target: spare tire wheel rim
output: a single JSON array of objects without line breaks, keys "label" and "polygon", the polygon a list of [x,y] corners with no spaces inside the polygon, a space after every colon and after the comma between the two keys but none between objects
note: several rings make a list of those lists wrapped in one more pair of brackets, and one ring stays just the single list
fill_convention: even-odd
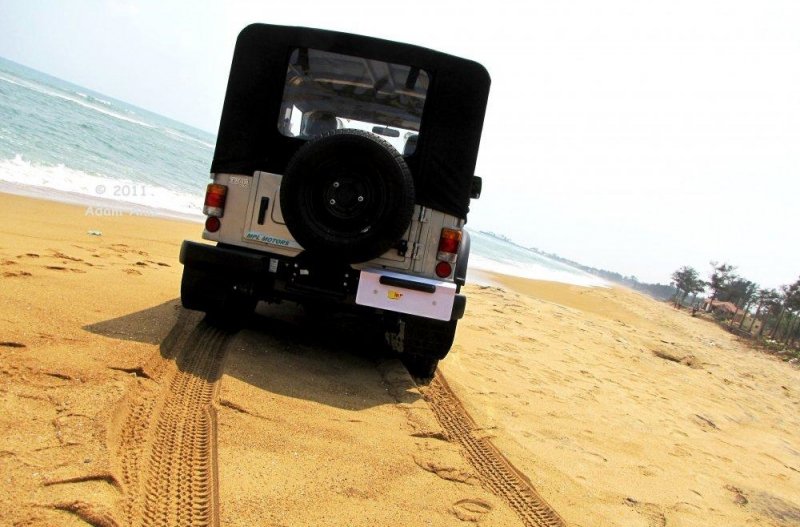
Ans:
[{"label": "spare tire wheel rim", "polygon": [[386,142],[370,133],[357,130],[337,130],[310,140],[296,152],[288,166],[281,187],[280,196],[284,219],[291,234],[305,250],[354,263],[366,261],[381,255],[400,239],[410,223],[414,208],[414,184],[410,171],[401,156]]},{"label": "spare tire wheel rim", "polygon": [[308,186],[309,202],[313,208],[312,213],[322,224],[341,235],[367,233],[384,210],[387,190],[382,183],[380,171],[373,167],[337,166],[339,167],[320,167],[321,177],[319,183]]}]

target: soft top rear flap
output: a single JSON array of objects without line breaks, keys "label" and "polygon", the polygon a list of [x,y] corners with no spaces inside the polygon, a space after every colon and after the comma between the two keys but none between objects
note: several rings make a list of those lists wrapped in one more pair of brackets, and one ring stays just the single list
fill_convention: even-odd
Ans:
[{"label": "soft top rear flap", "polygon": [[289,160],[305,140],[281,135],[277,126],[290,52],[296,48],[308,48],[414,66],[426,71],[431,80],[427,95],[416,151],[406,159],[414,179],[418,203],[463,218],[467,215],[470,196],[470,184],[475,168],[490,84],[489,73],[478,63],[421,47],[351,34],[307,28],[254,24],[242,30],[236,43],[211,171],[250,175],[259,170],[283,174]]}]

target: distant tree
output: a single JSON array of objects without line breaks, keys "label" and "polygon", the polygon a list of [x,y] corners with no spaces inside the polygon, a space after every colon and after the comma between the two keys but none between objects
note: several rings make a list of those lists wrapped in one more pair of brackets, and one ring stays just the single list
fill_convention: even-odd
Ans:
[{"label": "distant tree", "polygon": [[783,339],[783,343],[788,346],[791,346],[794,340],[794,336],[797,331],[798,325],[798,321],[800,321],[800,316],[795,312],[790,314],[790,318],[786,326],[786,330]]},{"label": "distant tree", "polygon": [[756,321],[761,317],[761,326],[759,334],[761,333],[766,322],[766,316],[769,311],[769,308],[779,300],[779,293],[774,289],[759,289],[755,297],[755,301],[758,302],[757,306],[751,319],[751,323],[748,330],[751,334]]},{"label": "distant tree", "polygon": [[742,292],[740,298],[743,314],[738,326],[741,330],[743,326],[748,314],[750,314],[750,309],[754,303],[758,302],[758,294],[760,290],[758,284],[755,283],[748,280],[743,279],[740,285]]},{"label": "distant tree", "polygon": [[712,272],[708,285],[711,290],[710,305],[722,294],[724,294],[725,290],[728,286],[735,276],[733,273],[735,266],[724,263],[720,264],[713,261],[709,263],[712,267]]},{"label": "distant tree", "polygon": [[783,337],[784,344],[789,344],[795,329],[795,323],[798,317],[798,312],[800,312],[800,278],[794,283],[786,286],[785,293],[786,298],[785,303],[786,311],[790,314]]},{"label": "distant tree", "polygon": [[787,309],[787,306],[790,302],[790,297],[789,286],[785,285],[780,287],[781,291],[780,296],[780,309],[777,316],[776,321],[769,336],[770,339],[775,339],[776,337],[782,321]]},{"label": "distant tree", "polygon": [[761,326],[757,335],[761,337],[768,324],[770,317],[777,318],[781,318],[783,311],[783,296],[782,292],[774,289],[771,290],[771,295],[765,303],[765,310]]},{"label": "distant tree", "polygon": [[675,305],[680,306],[687,295],[703,291],[705,284],[699,277],[698,272],[693,268],[689,266],[683,266],[672,274],[671,278],[677,290],[675,297]]},{"label": "distant tree", "polygon": [[758,289],[758,285],[751,281],[737,276],[732,276],[727,285],[723,290],[727,301],[734,303],[737,307],[744,308],[753,298]]},{"label": "distant tree", "polygon": [[792,313],[792,322],[788,325],[785,338],[784,339],[784,343],[791,347],[794,343],[798,330],[800,327],[800,278],[795,283],[789,286],[788,290],[789,300],[788,309],[790,309]]},{"label": "distant tree", "polygon": [[[743,311],[742,316],[742,323],[758,289],[758,285],[752,281],[736,276],[732,276],[724,290],[724,294],[725,300],[730,302]],[[730,320],[731,327],[736,317],[735,314]]]}]

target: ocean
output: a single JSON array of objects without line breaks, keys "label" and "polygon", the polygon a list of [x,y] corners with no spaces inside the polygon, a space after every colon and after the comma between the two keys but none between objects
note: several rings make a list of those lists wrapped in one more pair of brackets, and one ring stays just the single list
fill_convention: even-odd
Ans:
[{"label": "ocean", "polygon": [[[215,142],[214,135],[4,59],[0,57],[0,190],[20,194],[140,214],[148,214],[202,221],[202,204]],[[470,267],[530,278],[584,285],[605,285],[602,279],[536,253],[492,234],[471,230],[472,240]]]}]

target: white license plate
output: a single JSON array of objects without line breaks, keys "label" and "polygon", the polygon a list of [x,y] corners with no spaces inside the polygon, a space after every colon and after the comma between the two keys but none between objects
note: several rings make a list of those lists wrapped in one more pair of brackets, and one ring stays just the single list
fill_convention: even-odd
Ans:
[{"label": "white license plate", "polygon": [[452,283],[394,273],[386,271],[370,271],[362,270],[356,297],[356,304],[429,318],[441,320],[450,320],[456,292],[456,285]]}]

